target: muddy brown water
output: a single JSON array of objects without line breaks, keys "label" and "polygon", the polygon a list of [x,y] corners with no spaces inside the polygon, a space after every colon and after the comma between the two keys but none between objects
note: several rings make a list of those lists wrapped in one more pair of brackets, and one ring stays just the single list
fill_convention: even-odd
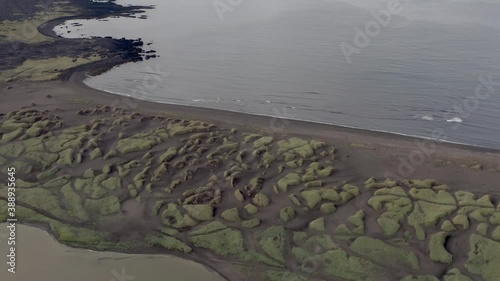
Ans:
[{"label": "muddy brown water", "polygon": [[17,247],[16,274],[8,273],[6,263],[8,246],[7,241],[7,231],[6,224],[0,224],[0,280],[5,281],[92,281],[160,281],[225,281],[220,275],[198,263],[176,257],[164,255],[153,255],[127,254],[107,252],[99,252],[82,249],[76,249],[68,247],[59,243],[44,230],[31,226],[17,225],[16,234],[16,241]]}]

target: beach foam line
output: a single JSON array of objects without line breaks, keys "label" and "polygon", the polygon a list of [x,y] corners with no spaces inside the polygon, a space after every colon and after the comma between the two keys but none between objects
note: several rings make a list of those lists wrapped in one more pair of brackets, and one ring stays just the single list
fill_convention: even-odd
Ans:
[{"label": "beach foam line", "polygon": [[278,116],[256,113],[244,112],[236,110],[224,109],[217,108],[205,106],[196,106],[183,104],[179,103],[165,102],[144,98],[131,97],[132,95],[125,94],[108,90],[95,88],[85,83],[84,79],[84,83],[91,88],[112,94],[129,97],[134,99],[161,104],[173,105],[218,110],[236,113],[257,116],[276,118],[283,120],[306,122],[325,125],[335,126],[343,128],[361,130],[369,132],[382,133],[395,135],[399,136],[415,138],[420,139],[430,140],[443,143],[467,146],[476,148],[487,149],[497,149],[499,148],[478,145],[462,142],[439,139],[434,138],[420,135],[415,135],[383,130],[370,129],[351,125],[345,125],[314,120],[303,119],[295,118],[285,118]]}]

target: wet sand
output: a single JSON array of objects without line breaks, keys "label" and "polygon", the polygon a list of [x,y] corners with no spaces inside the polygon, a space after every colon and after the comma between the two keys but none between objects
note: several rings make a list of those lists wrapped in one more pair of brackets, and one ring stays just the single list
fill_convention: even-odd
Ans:
[{"label": "wet sand", "polygon": [[154,281],[223,281],[224,279],[214,272],[194,262],[172,256],[160,255],[147,255],[98,252],[81,249],[74,249],[60,244],[43,229],[22,225],[17,225],[17,257],[16,274],[8,273],[5,263],[7,250],[6,230],[6,224],[0,224],[0,261],[2,265],[0,272],[0,280],[11,281],[26,281],[30,280],[45,281],[61,280],[84,281],[131,281],[135,280]]}]

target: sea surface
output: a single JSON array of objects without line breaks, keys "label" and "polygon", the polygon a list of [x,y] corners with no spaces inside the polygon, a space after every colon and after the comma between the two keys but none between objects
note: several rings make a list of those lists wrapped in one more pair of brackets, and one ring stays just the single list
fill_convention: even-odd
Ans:
[{"label": "sea surface", "polygon": [[60,244],[44,230],[30,226],[16,225],[16,255],[15,274],[8,272],[7,257],[9,246],[7,242],[7,224],[0,224],[0,249],[1,255],[0,280],[19,281],[122,281],[225,281],[221,276],[197,263],[172,256],[158,255],[125,254],[106,252],[99,252],[82,249],[75,249]]},{"label": "sea surface", "polygon": [[[117,94],[165,103],[188,105],[317,122],[424,137],[436,137],[436,132],[446,141],[500,149],[500,0],[407,0],[398,2],[371,0],[118,0],[120,4],[155,5],[155,9],[146,11],[147,19],[133,18],[118,18],[68,21],[54,30],[64,37],[112,36],[141,39],[146,43],[145,49],[154,50],[159,57],[142,62],[122,65],[102,75],[85,80],[90,86]],[[117,96],[115,105],[134,108],[135,104],[129,99]],[[386,15],[378,24],[374,15]]]}]

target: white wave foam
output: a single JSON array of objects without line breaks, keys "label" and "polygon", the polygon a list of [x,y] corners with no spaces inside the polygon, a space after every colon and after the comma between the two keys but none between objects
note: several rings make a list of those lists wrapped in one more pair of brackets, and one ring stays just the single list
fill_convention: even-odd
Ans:
[{"label": "white wave foam", "polygon": [[457,123],[461,123],[464,121],[459,117],[455,117],[448,119],[445,121],[450,122]]},{"label": "white wave foam", "polygon": [[422,120],[431,121],[435,120],[434,119],[432,115],[425,115],[421,117]]}]

